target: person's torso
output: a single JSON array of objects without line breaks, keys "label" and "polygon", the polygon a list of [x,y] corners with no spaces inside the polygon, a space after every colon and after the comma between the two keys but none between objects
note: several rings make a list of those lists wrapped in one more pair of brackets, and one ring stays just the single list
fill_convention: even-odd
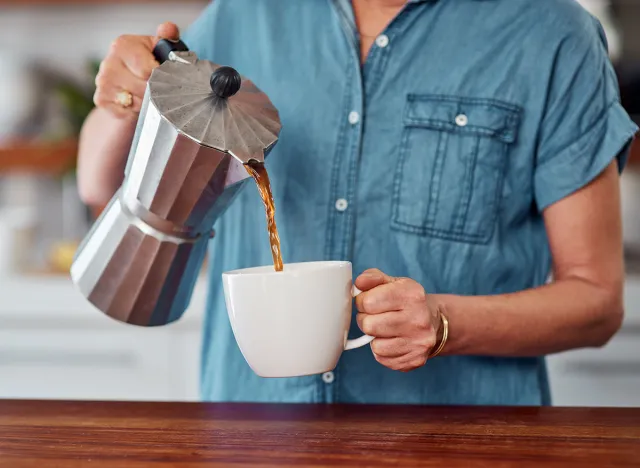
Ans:
[{"label": "person's torso", "polygon": [[[393,276],[407,276],[421,283],[429,293],[480,295],[518,291],[543,284],[551,266],[544,225],[533,199],[533,174],[537,135],[546,95],[546,80],[553,67],[553,38],[553,22],[536,2],[520,0],[444,0],[411,3],[378,38],[362,68],[349,3],[341,0],[215,0],[208,13],[206,36],[201,29],[187,38],[201,57],[236,68],[266,92],[279,110],[283,125],[280,140],[266,162],[274,192],[284,262],[345,259],[353,262],[355,275],[374,266]],[[264,209],[255,186],[249,183],[217,224],[209,255],[211,284],[202,363],[202,395],[205,400],[248,401],[496,404],[539,404],[547,401],[544,360],[455,356],[438,358],[412,373],[397,373],[378,365],[368,347],[345,353],[333,375],[264,380],[253,374],[239,352],[226,315],[220,275],[227,270],[271,263]],[[361,334],[353,319],[351,336]]]}]

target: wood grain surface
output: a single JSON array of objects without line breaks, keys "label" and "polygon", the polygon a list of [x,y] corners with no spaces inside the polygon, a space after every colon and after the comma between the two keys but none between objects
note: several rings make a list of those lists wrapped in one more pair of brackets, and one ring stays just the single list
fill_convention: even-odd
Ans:
[{"label": "wood grain surface", "polygon": [[0,468],[89,467],[132,468],[268,466],[343,467],[540,467],[640,467],[640,409],[518,408],[303,405],[266,405],[171,403],[25,401],[0,400]]}]

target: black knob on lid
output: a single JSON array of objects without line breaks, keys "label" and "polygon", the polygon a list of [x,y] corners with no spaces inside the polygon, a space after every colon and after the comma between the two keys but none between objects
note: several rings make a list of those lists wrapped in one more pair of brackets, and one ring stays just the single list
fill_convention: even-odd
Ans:
[{"label": "black knob on lid", "polygon": [[212,73],[210,80],[210,85],[214,94],[221,98],[226,99],[234,95],[239,91],[242,82],[240,74],[232,67],[222,66]]}]

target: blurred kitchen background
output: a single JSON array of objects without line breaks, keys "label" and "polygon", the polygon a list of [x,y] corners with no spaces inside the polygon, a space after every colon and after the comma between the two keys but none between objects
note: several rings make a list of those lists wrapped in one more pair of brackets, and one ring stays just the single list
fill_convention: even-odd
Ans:
[{"label": "blurred kitchen background", "polygon": [[[83,205],[77,194],[75,173],[78,128],[92,107],[93,82],[99,62],[113,40],[120,34],[153,34],[157,25],[169,19],[185,29],[206,5],[206,0],[171,1],[151,0],[0,0],[0,201],[0,398],[39,398],[153,400],[197,400],[201,319],[204,311],[205,287],[200,281],[188,312],[179,323],[157,329],[141,329],[118,324],[92,309],[73,288],[67,276],[74,251],[97,214]],[[556,405],[611,405],[640,406],[640,146],[638,142],[622,182],[625,249],[627,254],[626,319],[622,332],[603,350],[581,350],[550,358],[552,390]],[[611,54],[619,74],[623,105],[640,122],[640,0],[579,0],[606,25]]]}]

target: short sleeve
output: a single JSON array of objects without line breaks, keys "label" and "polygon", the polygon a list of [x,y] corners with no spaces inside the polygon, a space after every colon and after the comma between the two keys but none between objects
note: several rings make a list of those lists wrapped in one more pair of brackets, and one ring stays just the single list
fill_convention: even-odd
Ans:
[{"label": "short sleeve", "polygon": [[634,136],[638,128],[621,105],[617,78],[608,56],[606,39],[599,23],[590,16],[581,30],[568,33],[558,48],[551,76],[544,114],[540,128],[534,175],[534,189],[536,203],[540,211],[573,193],[591,182],[617,157],[620,172],[624,168]]}]

